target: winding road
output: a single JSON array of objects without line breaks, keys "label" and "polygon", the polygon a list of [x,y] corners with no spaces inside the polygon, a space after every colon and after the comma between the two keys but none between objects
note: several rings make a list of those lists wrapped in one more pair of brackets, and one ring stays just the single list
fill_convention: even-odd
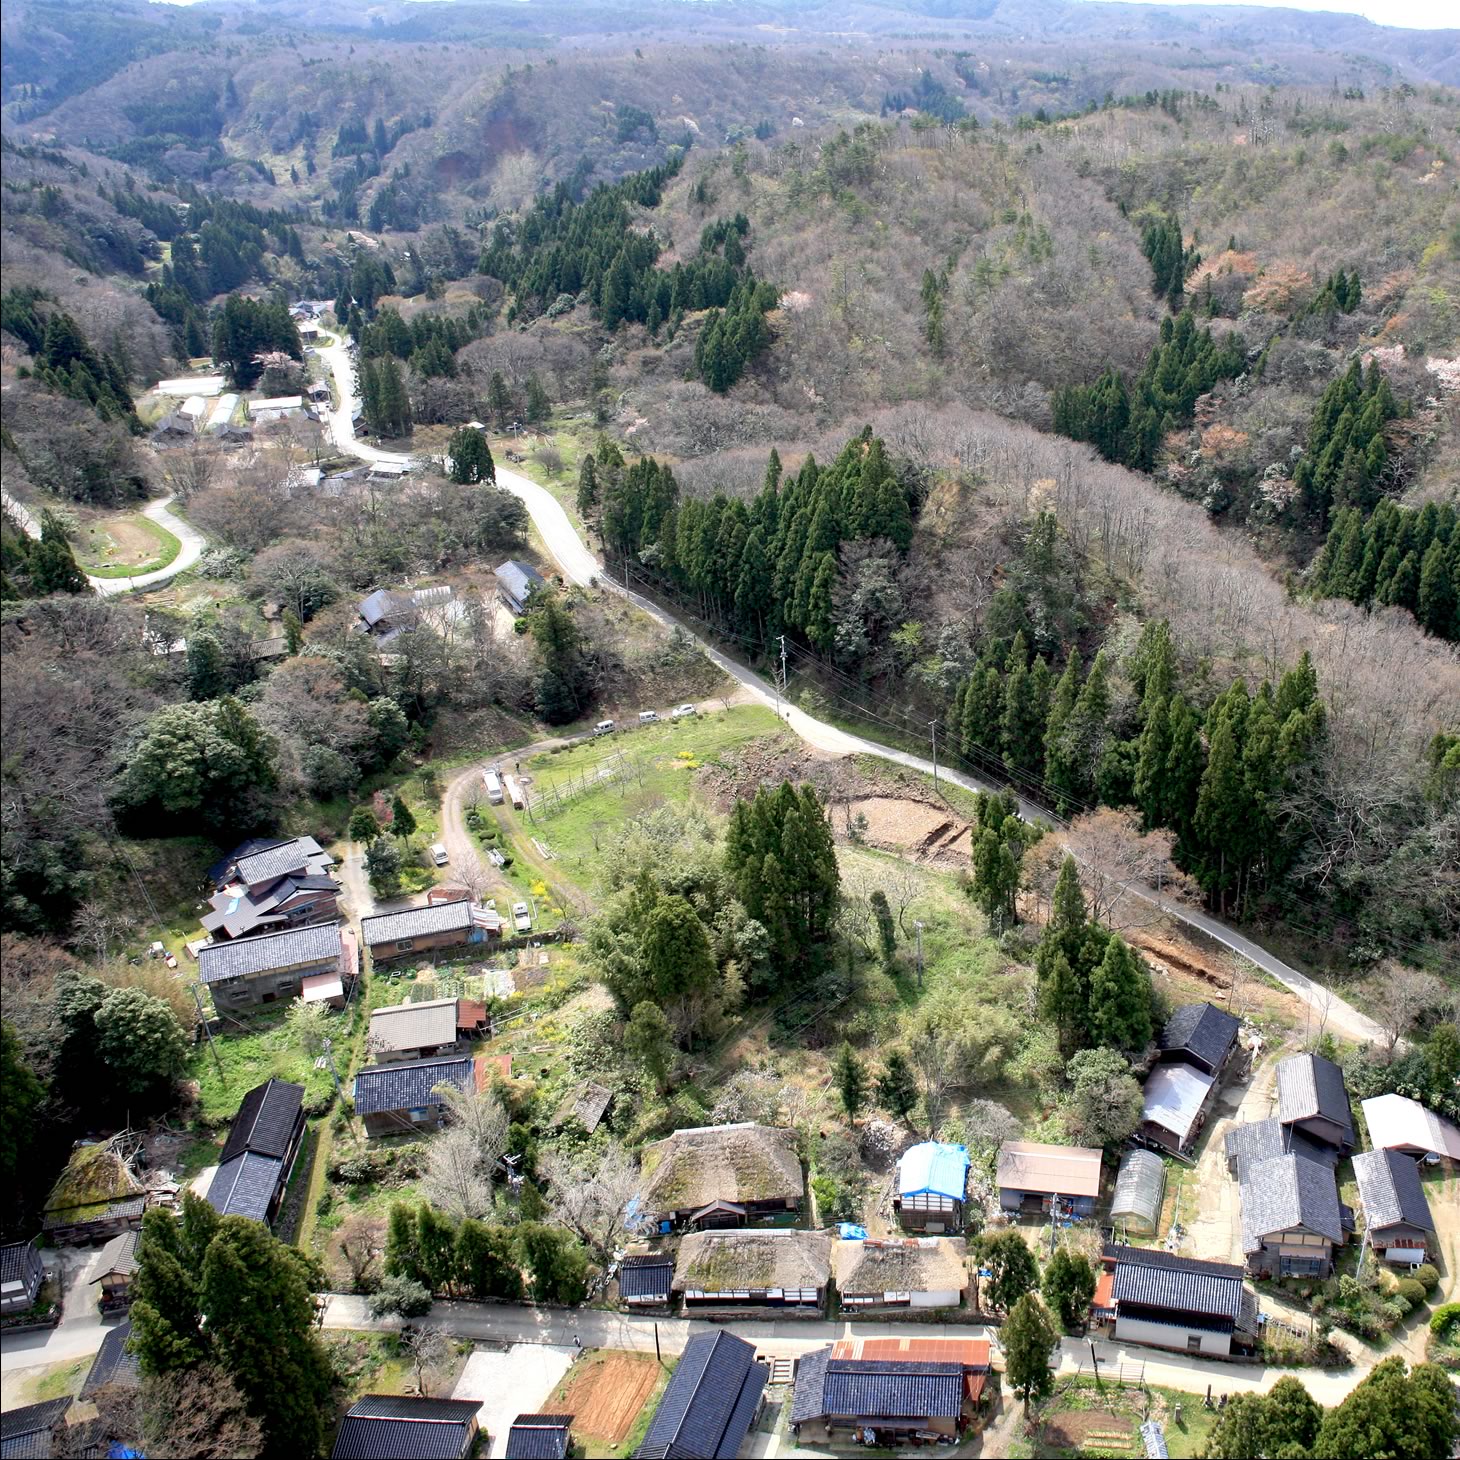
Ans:
[{"label": "winding road", "polygon": [[[152,502],[140,510],[142,514],[177,538],[181,544],[180,552],[169,564],[153,571],[124,578],[109,578],[86,575],[89,584],[99,596],[110,596],[153,587],[165,582],[194,565],[206,546],[206,540],[198,530],[168,510],[173,498],[169,496]],[[41,534],[40,525],[26,508],[7,494],[3,494],[3,504],[28,536],[39,540]]]},{"label": "winding road", "polygon": [[[706,641],[666,609],[607,577],[603,566],[584,543],[563,507],[546,488],[520,474],[498,465],[495,482],[521,500],[566,581],[582,586],[596,585],[622,595],[664,626],[688,633],[712,662],[768,708],[778,709],[787,726],[808,744],[831,755],[870,755],[924,774],[942,777],[972,792],[1000,789],[959,771],[832,726],[781,700],[768,680]],[[1119,878],[1126,892],[1247,959],[1324,1017],[1327,1027],[1347,1040],[1387,1043],[1387,1034],[1375,1021],[1227,924],[1202,912],[1163,899],[1158,890]],[[352,418],[358,403],[353,365],[347,349],[337,337],[319,351],[334,375],[339,406],[328,415],[334,441],[341,450],[366,461],[411,464],[411,457],[369,446],[356,438]],[[1024,821],[1049,823],[1048,812],[1021,798],[1018,809]]]}]

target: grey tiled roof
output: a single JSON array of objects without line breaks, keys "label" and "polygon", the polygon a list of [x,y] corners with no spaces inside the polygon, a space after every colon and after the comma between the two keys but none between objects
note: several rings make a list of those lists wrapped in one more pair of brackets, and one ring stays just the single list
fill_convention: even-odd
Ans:
[{"label": "grey tiled roof", "polygon": [[670,1294],[674,1267],[673,1259],[667,1254],[630,1255],[622,1260],[619,1273],[619,1289],[621,1298],[658,1298],[667,1302]]},{"label": "grey tiled roof", "polygon": [[450,1083],[464,1090],[470,1088],[474,1081],[474,1063],[470,1055],[373,1066],[360,1070],[354,1079],[354,1107],[360,1115],[418,1108],[439,1102],[439,1096],[432,1094],[435,1086]]},{"label": "grey tiled roof", "polygon": [[1215,1068],[1225,1058],[1240,1030],[1240,1021],[1208,1003],[1182,1005],[1172,1013],[1161,1035],[1160,1045],[1163,1051],[1188,1051]]},{"label": "grey tiled roof", "polygon": [[823,1413],[873,1419],[956,1418],[961,1411],[964,1369],[960,1363],[873,1360],[832,1358],[827,1364],[823,1380]]},{"label": "grey tiled roof", "polygon": [[691,1337],[663,1394],[642,1444],[635,1453],[637,1460],[733,1460],[743,1443],[768,1375],[765,1366],[754,1362],[755,1347],[726,1331],[698,1333]]},{"label": "grey tiled roof", "polygon": [[340,1427],[332,1453],[332,1460],[453,1460],[465,1454],[469,1446],[472,1422],[480,1406],[479,1401],[367,1395],[352,1405]]},{"label": "grey tiled roof", "polygon": [[68,1396],[0,1413],[0,1456],[5,1460],[45,1460],[52,1454],[51,1433],[61,1422],[74,1401]]},{"label": "grey tiled roof", "polygon": [[246,1153],[219,1165],[209,1186],[207,1199],[220,1215],[241,1215],[263,1222],[268,1220],[268,1207],[284,1175],[282,1159]]},{"label": "grey tiled roof", "polygon": [[7,1244],[0,1247],[0,1281],[13,1282],[38,1283],[41,1265],[38,1253],[33,1240],[28,1242]]},{"label": "grey tiled roof", "polygon": [[227,1162],[246,1152],[282,1158],[287,1154],[302,1107],[304,1086],[272,1078],[248,1092],[241,1103],[220,1158],[221,1162]]},{"label": "grey tiled roof", "polygon": [[307,868],[310,857],[310,845],[303,839],[291,839],[238,859],[236,864],[239,878],[251,887]]},{"label": "grey tiled roof", "polygon": [[1343,1127],[1352,1140],[1353,1122],[1350,1104],[1340,1067],[1325,1058],[1314,1054],[1299,1054],[1280,1061],[1277,1068],[1279,1115],[1281,1121],[1288,1123],[1320,1116]]},{"label": "grey tiled roof", "polygon": [[1304,1157],[1288,1154],[1249,1165],[1241,1185],[1243,1251],[1250,1254],[1260,1248],[1263,1237],[1301,1226],[1340,1245],[1344,1238],[1334,1170]]},{"label": "grey tiled roof", "polygon": [[1113,1249],[1117,1256],[1112,1296],[1119,1303],[1133,1303],[1235,1321],[1242,1309],[1243,1270],[1236,1266],[1183,1259],[1158,1251],[1126,1247]]},{"label": "grey tiled roof", "polygon": [[568,1453],[573,1416],[564,1414],[519,1414],[510,1427],[504,1454],[506,1460],[564,1460]]},{"label": "grey tiled roof", "polygon": [[414,937],[471,928],[471,900],[463,899],[453,902],[439,903],[363,918],[361,924],[364,941],[368,947]]},{"label": "grey tiled roof", "polygon": [[830,1346],[804,1354],[797,1365],[790,1419],[794,1425],[819,1418],[826,1413],[823,1402],[823,1389],[826,1370],[831,1360],[833,1348]]},{"label": "grey tiled roof", "polygon": [[1310,1139],[1300,1131],[1284,1125],[1277,1117],[1261,1121],[1243,1123],[1230,1127],[1225,1136],[1225,1154],[1239,1180],[1243,1178],[1246,1167],[1256,1162],[1289,1153],[1300,1155],[1333,1168],[1337,1160],[1337,1153],[1333,1148]]},{"label": "grey tiled roof", "polygon": [[1402,1223],[1433,1232],[1435,1225],[1419,1174],[1418,1164],[1413,1157],[1393,1150],[1362,1152],[1353,1157],[1353,1166],[1367,1227],[1371,1231]]},{"label": "grey tiled roof", "polygon": [[131,1335],[131,1324],[129,1319],[107,1332],[80,1391],[81,1399],[90,1399],[97,1390],[109,1384],[120,1383],[131,1387],[139,1384],[140,1372],[137,1356],[125,1347]]},{"label": "grey tiled roof", "polygon": [[100,1281],[101,1277],[115,1273],[130,1274],[135,1271],[138,1263],[138,1247],[140,1231],[129,1229],[111,1238],[104,1247],[96,1264],[97,1278],[92,1279],[93,1283]]},{"label": "grey tiled roof", "polygon": [[199,950],[199,977],[208,985],[226,979],[264,974],[309,965],[325,966],[337,964],[341,953],[340,924],[334,922],[274,933],[269,933],[212,945]]}]

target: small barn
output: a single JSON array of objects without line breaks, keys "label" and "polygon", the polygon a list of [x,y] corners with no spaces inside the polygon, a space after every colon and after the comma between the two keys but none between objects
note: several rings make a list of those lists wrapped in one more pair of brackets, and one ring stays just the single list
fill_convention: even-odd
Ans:
[{"label": "small barn", "polygon": [[1354,1155],[1353,1168],[1358,1185],[1359,1201],[1364,1213],[1368,1242],[1375,1254],[1391,1265],[1414,1267],[1427,1260],[1427,1250],[1437,1231],[1414,1157],[1389,1148]]},{"label": "small barn", "polygon": [[519,616],[524,613],[529,599],[533,592],[544,586],[546,580],[531,565],[515,560],[508,560],[497,567],[494,571],[500,597],[511,613]]},{"label": "small barn", "polygon": [[1163,1160],[1150,1150],[1135,1149],[1127,1152],[1121,1162],[1116,1181],[1110,1217],[1111,1223],[1115,1228],[1133,1236],[1152,1237],[1157,1231],[1164,1194],[1166,1175]]},{"label": "small barn", "polygon": [[45,1271],[35,1241],[0,1246],[0,1315],[23,1311],[34,1305],[45,1280]]},{"label": "small barn", "polygon": [[1460,1129],[1412,1099],[1395,1094],[1388,1094],[1361,1101],[1361,1107],[1368,1127],[1371,1147],[1376,1150],[1393,1149],[1418,1158],[1430,1156],[1460,1162]]},{"label": "small barn", "polygon": [[898,1164],[898,1192],[893,1203],[900,1225],[906,1229],[934,1234],[961,1231],[969,1160],[966,1146],[931,1141],[917,1144],[904,1153]]},{"label": "small barn", "polygon": [[109,1240],[99,1257],[89,1284],[98,1289],[97,1298],[99,1310],[104,1315],[125,1311],[131,1304],[131,1285],[138,1261],[137,1251],[140,1238],[140,1230],[128,1229]]},{"label": "small barn", "polygon": [[1062,1146],[1026,1141],[1005,1141],[1000,1149],[996,1177],[1002,1211],[1033,1214],[1050,1211],[1057,1200],[1061,1213],[1085,1217],[1093,1215],[1100,1188],[1102,1152],[1098,1149]]},{"label": "small barn", "polygon": [[674,1260],[668,1253],[628,1254],[621,1260],[618,1277],[620,1301],[631,1310],[666,1306],[670,1301],[674,1270]]},{"label": "small barn", "polygon": [[1318,1142],[1335,1148],[1346,1155],[1356,1144],[1351,1107],[1342,1071],[1338,1065],[1322,1056],[1308,1053],[1289,1056],[1277,1065],[1278,1117],[1282,1123]]},{"label": "small barn", "polygon": [[1188,1155],[1205,1122],[1209,1103],[1216,1083],[1214,1077],[1184,1063],[1158,1064],[1145,1082],[1142,1118],[1139,1133],[1142,1138],[1176,1155]]}]

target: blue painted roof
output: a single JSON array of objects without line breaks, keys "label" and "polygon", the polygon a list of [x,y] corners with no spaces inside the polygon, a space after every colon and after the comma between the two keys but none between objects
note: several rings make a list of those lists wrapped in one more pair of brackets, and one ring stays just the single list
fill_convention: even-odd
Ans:
[{"label": "blue painted roof", "polygon": [[899,1187],[902,1197],[925,1193],[946,1196],[960,1201],[964,1199],[969,1160],[966,1146],[935,1142],[924,1142],[910,1148],[899,1160]]}]

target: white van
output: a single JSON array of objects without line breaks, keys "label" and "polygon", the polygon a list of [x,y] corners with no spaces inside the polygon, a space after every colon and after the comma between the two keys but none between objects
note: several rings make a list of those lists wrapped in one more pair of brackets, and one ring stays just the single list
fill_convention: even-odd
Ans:
[{"label": "white van", "polygon": [[640,711],[638,717],[640,724],[648,724],[657,722],[659,718],[657,712],[653,710]]},{"label": "white van", "polygon": [[448,866],[449,858],[447,850],[443,843],[432,844],[430,851],[434,864],[438,867]]},{"label": "white van", "polygon": [[489,803],[493,805],[500,805],[503,801],[503,790],[501,778],[496,769],[488,768],[483,771],[483,780],[487,793]]},{"label": "white van", "polygon": [[594,727],[593,734],[599,736],[610,734],[616,729],[616,722],[610,719],[606,719],[597,723]]}]

